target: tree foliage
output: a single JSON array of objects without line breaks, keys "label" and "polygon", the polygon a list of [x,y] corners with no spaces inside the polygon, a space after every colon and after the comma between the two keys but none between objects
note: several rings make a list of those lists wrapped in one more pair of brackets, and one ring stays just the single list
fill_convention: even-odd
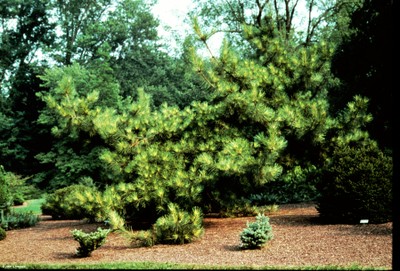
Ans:
[{"label": "tree foliage", "polygon": [[[46,170],[36,174],[33,180],[50,191],[75,184],[90,177],[99,190],[89,194],[75,193],[70,200],[96,194],[88,206],[98,203],[102,210],[95,210],[89,215],[112,218],[118,225],[146,217],[152,224],[167,213],[172,203],[184,212],[198,206],[205,212],[224,212],[258,194],[268,192],[275,183],[299,184],[292,187],[314,186],[336,147],[367,141],[368,135],[365,128],[372,118],[368,111],[368,99],[358,95],[351,97],[333,115],[328,92],[341,85],[330,69],[337,44],[351,32],[347,27],[349,16],[359,2],[337,1],[307,1],[308,20],[306,30],[296,28],[297,1],[224,1],[221,7],[211,2],[200,2],[198,16],[193,18],[193,36],[186,38],[181,57],[171,56],[160,50],[156,32],[157,23],[148,10],[150,2],[130,0],[103,1],[49,1],[48,14],[59,15],[56,25],[61,34],[45,54],[59,66],[50,66],[31,84],[20,81],[12,103],[23,105],[24,99],[19,99],[19,89],[32,87],[31,97],[37,97],[44,107],[37,106],[33,131],[52,133],[47,148],[35,150],[35,157]],[[17,141],[12,137],[29,118],[25,111],[21,122],[16,122],[3,102],[4,110],[0,116],[0,123],[11,137],[0,140],[2,147]],[[231,33],[224,41],[219,54],[207,57],[196,52],[198,46],[209,47],[208,40],[216,30]],[[28,144],[6,149],[6,154],[17,153],[23,157]],[[218,25],[224,29],[207,29],[201,24]],[[32,137],[25,141],[31,144],[40,137]],[[2,102],[9,97],[2,95]],[[195,37],[199,43],[191,43]]]},{"label": "tree foliage", "polygon": [[10,178],[7,177],[8,173],[5,171],[3,166],[0,166],[0,206],[3,211],[3,209],[7,209],[10,207],[12,199],[12,197],[10,189]]},{"label": "tree foliage", "polygon": [[42,109],[44,104],[34,96],[39,89],[40,82],[36,76],[42,72],[41,65],[46,61],[35,58],[36,52],[41,52],[54,41],[53,25],[50,21],[47,11],[46,1],[1,1],[0,6],[0,15],[2,19],[0,23],[0,116],[0,145],[2,149],[0,156],[0,162],[8,170],[25,175],[33,174],[44,169],[38,164],[34,157],[38,153],[47,147],[48,134],[42,127],[38,127],[35,122],[38,116],[38,111]]},{"label": "tree foliage", "polygon": [[340,79],[342,84],[338,87],[331,90],[331,95],[332,107],[336,113],[350,97],[356,95],[361,95],[369,98],[370,102],[369,106],[369,110],[373,115],[373,121],[367,126],[372,138],[378,141],[381,148],[385,148],[389,150],[393,148],[393,52],[393,1],[383,1],[367,0],[352,14],[350,24],[351,34],[347,36],[337,49],[332,62],[332,72]]},{"label": "tree foliage", "polygon": [[348,1],[344,0],[328,1],[323,0],[311,1],[299,1],[295,0],[283,1],[261,1],[257,0],[247,1],[204,1],[197,1],[193,10],[189,12],[190,18],[197,20],[203,31],[200,36],[200,40],[207,40],[217,33],[223,33],[224,38],[228,39],[236,49],[247,57],[257,55],[259,43],[252,43],[250,38],[243,39],[243,35],[250,33],[245,29],[252,28],[251,35],[259,35],[259,38],[263,37],[262,43],[268,43],[268,40],[280,35],[284,40],[294,42],[298,45],[307,47],[318,41],[328,39],[334,42],[339,42],[348,31],[348,25],[349,15],[363,1]]},{"label": "tree foliage", "polygon": [[[330,71],[329,62],[334,51],[333,45],[327,41],[322,40],[306,47],[297,45],[281,35],[272,36],[264,35],[255,28],[245,27],[245,36],[260,52],[258,58],[243,58],[225,42],[218,58],[212,58],[208,64],[200,56],[192,55],[192,67],[206,80],[212,93],[207,102],[194,102],[184,109],[163,104],[157,109],[151,108],[151,96],[140,90],[136,100],[125,100],[120,108],[106,105],[94,106],[99,101],[97,92],[79,94],[74,87],[80,76],[63,78],[54,90],[62,95],[57,96],[57,103],[50,94],[45,99],[57,124],[55,132],[65,131],[73,137],[89,134],[90,143],[96,137],[104,148],[98,149],[98,168],[93,168],[93,158],[90,162],[92,172],[103,172],[116,193],[124,199],[123,206],[131,210],[127,213],[138,215],[145,210],[146,215],[155,219],[165,212],[172,201],[185,210],[201,205],[204,211],[220,211],[260,191],[269,184],[277,180],[291,181],[292,176],[302,176],[303,182],[312,182],[327,159],[333,146],[340,143],[362,140],[368,136],[361,130],[370,117],[366,111],[367,100],[357,96],[338,118],[330,117],[326,91],[336,82]],[[84,80],[83,87],[91,89],[89,81]],[[94,180],[106,180],[95,176]],[[94,150],[89,143],[89,152]],[[200,28],[199,37],[202,41]]]},{"label": "tree foliage", "polygon": [[109,78],[108,74],[96,69],[92,72],[76,64],[65,68],[58,68],[49,70],[41,77],[45,87],[50,90],[38,94],[47,106],[39,117],[38,122],[50,126],[52,133],[57,139],[49,152],[41,153],[36,156],[39,161],[44,164],[51,164],[54,170],[46,173],[51,176],[40,176],[43,180],[38,180],[43,184],[47,183],[48,187],[54,189],[62,187],[68,184],[78,183],[80,179],[86,176],[99,180],[103,185],[107,184],[108,179],[99,158],[102,149],[106,147],[106,143],[96,133],[93,121],[98,115],[101,108],[113,108],[117,111],[122,102],[119,92],[119,86],[113,77]]},{"label": "tree foliage", "polygon": [[[75,150],[66,151],[62,148],[66,144],[61,137],[53,140],[50,131],[56,125],[48,112],[44,101],[36,95],[52,95],[62,77],[64,71],[80,78],[75,78],[79,95],[101,89],[96,106],[119,107],[114,103],[119,99],[137,99],[137,88],[145,87],[152,98],[151,106],[157,108],[164,102],[184,108],[193,100],[207,100],[207,95],[200,80],[196,78],[182,58],[162,52],[156,29],[158,23],[149,10],[154,1],[125,0],[111,1],[65,1],[43,0],[41,1],[26,1],[22,4],[18,1],[2,2],[1,15],[1,39],[0,48],[2,55],[0,66],[1,91],[0,100],[0,128],[1,132],[0,143],[3,151],[0,155],[0,161],[7,169],[25,175],[34,175],[33,182],[45,187],[54,174],[66,174],[65,185],[85,170],[84,160],[95,158],[90,155],[82,159],[89,151],[77,155]],[[59,164],[75,161],[74,166],[65,168],[61,172],[52,166],[55,156],[60,157]],[[78,64],[84,72],[71,72],[71,67]],[[65,181],[61,178],[54,178],[53,183],[61,185]],[[81,143],[70,143],[68,148],[80,148]],[[68,174],[75,166],[77,170],[75,176]],[[76,134],[73,140],[82,141]],[[51,76],[46,70],[54,70]],[[86,79],[90,84],[82,86]]]},{"label": "tree foliage", "polygon": [[392,186],[393,168],[393,162],[391,157],[384,154],[378,147],[375,141],[367,141],[360,144],[340,145],[334,151],[329,163],[323,170],[321,181],[318,183],[317,187],[320,192],[320,196],[317,201],[317,209],[321,217],[328,223],[358,223],[363,219],[368,219],[370,223],[385,223],[393,220],[392,208],[393,204],[393,190]]}]

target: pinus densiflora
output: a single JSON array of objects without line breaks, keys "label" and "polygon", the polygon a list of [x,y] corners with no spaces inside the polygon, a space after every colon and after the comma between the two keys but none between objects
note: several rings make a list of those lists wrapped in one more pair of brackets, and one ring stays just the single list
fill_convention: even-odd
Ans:
[{"label": "pinus densiflora", "polygon": [[139,89],[136,100],[122,100],[115,107],[99,102],[100,97],[96,91],[81,93],[75,88],[71,76],[62,79],[60,85],[46,95],[44,99],[59,124],[54,129],[54,134],[70,133],[73,138],[84,134],[88,147],[96,139],[100,143],[101,149],[96,145],[98,156],[95,164],[99,169],[99,178],[106,183],[107,189],[114,189],[120,200],[113,207],[130,210],[119,214],[135,214],[144,210],[149,215],[156,218],[167,214],[169,203],[176,203],[185,211],[199,205],[205,211],[220,211],[228,205],[257,193],[267,185],[277,180],[291,181],[291,176],[301,176],[303,182],[311,182],[326,162],[334,146],[364,139],[369,136],[361,129],[372,118],[367,112],[368,101],[362,97],[355,97],[337,117],[329,114],[328,89],[337,82],[330,72],[330,61],[335,45],[322,39],[303,47],[296,44],[295,39],[288,39],[286,33],[268,33],[249,27],[244,27],[245,36],[258,52],[252,57],[246,57],[231,48],[228,42],[224,42],[219,56],[205,60],[193,51],[192,67],[204,80],[212,93],[208,102],[196,101],[184,109],[163,104],[157,110],[151,109],[151,98],[144,89]]}]

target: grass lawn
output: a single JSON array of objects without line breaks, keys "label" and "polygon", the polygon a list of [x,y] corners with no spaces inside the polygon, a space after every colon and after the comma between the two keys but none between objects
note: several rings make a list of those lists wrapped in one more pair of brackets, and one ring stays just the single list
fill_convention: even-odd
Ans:
[{"label": "grass lawn", "polygon": [[35,199],[29,200],[26,201],[27,204],[23,206],[16,207],[12,207],[13,211],[17,213],[31,212],[34,214],[40,215],[42,214],[41,209],[41,204],[46,200],[43,198],[39,199]]}]

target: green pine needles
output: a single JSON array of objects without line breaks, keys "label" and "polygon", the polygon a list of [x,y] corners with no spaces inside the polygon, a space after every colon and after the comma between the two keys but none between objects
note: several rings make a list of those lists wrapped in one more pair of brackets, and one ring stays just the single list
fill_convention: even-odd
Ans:
[{"label": "green pine needles", "polygon": [[240,234],[240,240],[241,242],[240,247],[243,249],[259,249],[265,246],[267,242],[273,238],[272,228],[269,222],[269,217],[263,214],[257,214],[255,222],[247,222],[247,227]]},{"label": "green pine needles", "polygon": [[196,207],[193,208],[191,213],[185,211],[180,209],[176,204],[172,203],[168,205],[168,214],[159,218],[156,222],[153,228],[156,238],[159,243],[168,244],[180,244],[189,243],[198,239],[202,237],[204,232],[203,223],[202,212],[200,208]]},{"label": "green pine needles", "polygon": [[136,234],[132,235],[132,243],[138,243],[142,246],[152,246],[156,244],[181,244],[190,243],[199,239],[203,236],[204,232],[203,223],[203,218],[201,209],[197,207],[192,208],[192,213],[183,210],[177,205],[171,202],[168,206],[168,213],[158,219],[151,229],[146,231],[141,231]]}]

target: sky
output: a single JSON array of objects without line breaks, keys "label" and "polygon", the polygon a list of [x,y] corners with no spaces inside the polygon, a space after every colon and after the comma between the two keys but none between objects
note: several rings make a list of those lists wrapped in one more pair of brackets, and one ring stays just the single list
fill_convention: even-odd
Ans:
[{"label": "sky", "polygon": [[[194,4],[193,4],[192,0],[158,0],[158,3],[153,7],[152,11],[155,16],[160,20],[160,26],[158,29],[160,37],[166,41],[171,42],[174,49],[179,50],[179,46],[175,42],[174,36],[184,37],[186,33],[191,31],[192,26],[184,22],[184,20],[187,14],[191,9]],[[217,37],[215,41],[211,41],[210,47],[215,55],[218,51],[221,40]]]},{"label": "sky", "polygon": [[176,44],[174,41],[174,36],[184,36],[185,32],[190,30],[190,26],[184,23],[184,19],[187,13],[190,9],[192,4],[192,0],[158,0],[158,3],[153,7],[152,11],[155,16],[160,20],[160,25],[158,29],[159,36],[165,41],[172,42],[174,47]]},{"label": "sky", "polygon": [[191,8],[192,4],[193,6],[192,0],[158,0],[158,3],[153,7],[153,13],[159,18],[161,22],[168,25],[174,29],[179,30],[182,26],[182,22],[186,14]]}]

